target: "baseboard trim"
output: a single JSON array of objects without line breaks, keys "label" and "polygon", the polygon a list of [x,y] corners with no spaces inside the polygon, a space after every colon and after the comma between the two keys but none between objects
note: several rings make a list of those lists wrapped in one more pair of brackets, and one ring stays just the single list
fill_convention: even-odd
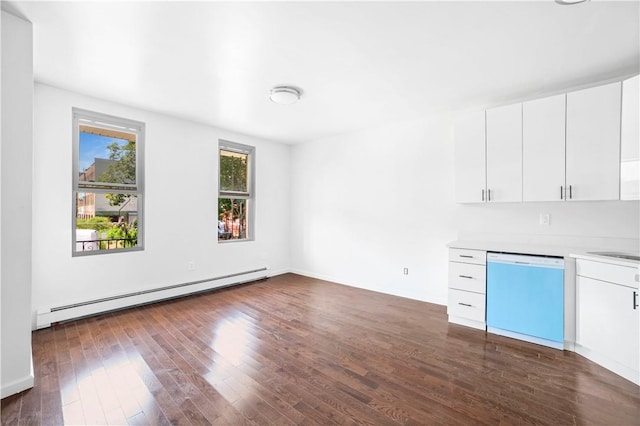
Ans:
[{"label": "baseboard trim", "polygon": [[308,271],[294,268],[290,268],[290,272],[299,275],[307,277],[312,278],[318,279],[352,287],[357,287],[357,286],[351,284],[340,280],[334,277],[329,276],[315,273]]},{"label": "baseboard trim", "polygon": [[22,392],[31,388],[34,386],[35,380],[33,361],[32,353],[30,355],[30,374],[27,376],[19,379],[7,384],[2,384],[0,392],[0,398],[4,399],[6,397]]},{"label": "baseboard trim", "polygon": [[322,280],[351,287],[388,295],[419,301],[421,302],[435,304],[443,306],[447,305],[446,299],[442,300],[438,299],[427,300],[422,298],[414,297],[406,295],[397,294],[369,288],[330,276],[315,273],[294,268],[291,268],[289,272],[299,275]]},{"label": "baseboard trim", "polygon": [[293,273],[293,271],[289,268],[281,268],[283,269],[275,270],[268,270],[268,276],[271,277],[272,277],[285,274],[288,273]]}]

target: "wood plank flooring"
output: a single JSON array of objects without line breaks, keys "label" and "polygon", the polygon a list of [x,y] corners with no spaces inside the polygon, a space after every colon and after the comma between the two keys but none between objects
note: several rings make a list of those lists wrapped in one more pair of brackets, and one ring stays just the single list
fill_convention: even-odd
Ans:
[{"label": "wood plank flooring", "polygon": [[459,424],[640,425],[640,388],[572,352],[558,351],[447,323],[445,307],[339,285],[289,274],[260,282],[71,322],[32,333],[36,384],[33,389],[2,400],[1,424],[142,424],[146,425],[181,424],[271,424],[276,425],[347,424],[392,425]]}]

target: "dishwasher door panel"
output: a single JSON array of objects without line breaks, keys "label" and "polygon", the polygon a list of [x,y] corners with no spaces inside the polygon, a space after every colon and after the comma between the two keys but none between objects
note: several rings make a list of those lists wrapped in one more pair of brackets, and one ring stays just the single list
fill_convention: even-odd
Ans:
[{"label": "dishwasher door panel", "polygon": [[564,273],[563,269],[525,264],[494,262],[488,261],[487,266],[487,326],[561,343],[564,341]]}]

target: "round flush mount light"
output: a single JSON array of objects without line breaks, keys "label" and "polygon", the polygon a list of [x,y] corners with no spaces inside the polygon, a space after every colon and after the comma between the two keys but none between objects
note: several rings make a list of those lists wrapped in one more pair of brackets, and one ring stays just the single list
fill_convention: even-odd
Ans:
[{"label": "round flush mount light", "polygon": [[572,5],[582,3],[590,0],[555,0],[556,3],[562,5]]},{"label": "round flush mount light", "polygon": [[288,105],[293,104],[299,101],[301,97],[301,91],[295,87],[289,86],[277,86],[270,90],[270,100],[275,103],[282,105]]}]

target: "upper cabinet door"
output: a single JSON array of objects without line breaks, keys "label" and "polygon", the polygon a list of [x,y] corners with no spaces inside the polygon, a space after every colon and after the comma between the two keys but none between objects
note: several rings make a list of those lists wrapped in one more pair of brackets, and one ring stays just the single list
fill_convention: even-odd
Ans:
[{"label": "upper cabinet door", "polygon": [[487,142],[487,198],[489,202],[522,202],[522,104],[516,104],[486,110]]},{"label": "upper cabinet door", "polygon": [[622,104],[621,133],[620,196],[622,200],[636,200],[640,199],[640,102],[640,76],[636,76],[623,82]]},{"label": "upper cabinet door", "polygon": [[569,200],[619,200],[620,152],[620,123],[621,83],[619,82],[567,94],[566,167],[566,184],[570,194]]},{"label": "upper cabinet door", "polygon": [[554,96],[523,103],[523,201],[561,201],[564,197],[565,173],[565,116],[566,94]]},{"label": "upper cabinet door", "polygon": [[485,111],[479,111],[457,116],[454,123],[455,133],[454,155],[455,167],[455,200],[460,203],[476,203],[485,201],[485,181],[486,177],[485,166]]}]

